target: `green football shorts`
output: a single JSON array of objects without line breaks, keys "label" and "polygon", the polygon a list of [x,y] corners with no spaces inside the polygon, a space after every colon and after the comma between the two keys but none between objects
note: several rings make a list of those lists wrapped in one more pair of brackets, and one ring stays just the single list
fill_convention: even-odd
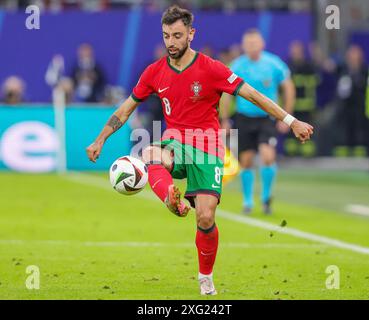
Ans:
[{"label": "green football shorts", "polygon": [[176,140],[172,139],[155,142],[152,144],[168,150],[174,154],[174,161],[171,174],[174,179],[182,179],[187,178],[187,189],[184,197],[189,201],[192,207],[195,207],[194,197],[198,194],[208,194],[213,195],[218,198],[218,203],[219,205],[222,188],[223,169],[224,165],[222,160],[218,157],[207,153],[187,144],[183,144]]}]

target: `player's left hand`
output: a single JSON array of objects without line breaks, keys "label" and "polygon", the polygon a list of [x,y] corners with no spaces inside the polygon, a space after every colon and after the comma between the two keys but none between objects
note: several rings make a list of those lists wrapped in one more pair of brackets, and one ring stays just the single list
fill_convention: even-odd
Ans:
[{"label": "player's left hand", "polygon": [[276,126],[277,129],[279,133],[284,134],[288,133],[289,129],[290,130],[289,126],[282,121],[277,121]]},{"label": "player's left hand", "polygon": [[292,122],[291,127],[291,128],[293,132],[297,139],[299,139],[301,143],[305,143],[306,141],[310,139],[310,137],[313,133],[314,128],[309,124],[296,119]]}]

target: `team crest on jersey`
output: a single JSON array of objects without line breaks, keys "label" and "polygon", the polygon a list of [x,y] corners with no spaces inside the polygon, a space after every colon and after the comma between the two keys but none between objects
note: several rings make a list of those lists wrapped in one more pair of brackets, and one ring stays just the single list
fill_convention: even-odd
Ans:
[{"label": "team crest on jersey", "polygon": [[194,93],[194,97],[199,97],[199,94],[202,89],[202,85],[197,81],[196,81],[191,85],[191,89]]}]

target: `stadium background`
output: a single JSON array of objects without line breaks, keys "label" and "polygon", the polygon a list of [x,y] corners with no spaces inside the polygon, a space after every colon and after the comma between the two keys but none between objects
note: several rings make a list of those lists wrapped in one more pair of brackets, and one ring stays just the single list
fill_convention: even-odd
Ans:
[{"label": "stadium background", "polygon": [[[132,145],[129,139],[131,129],[139,127],[150,128],[152,120],[160,120],[160,107],[154,99],[143,104],[128,124],[107,142],[101,157],[96,165],[88,163],[84,148],[92,141],[121,99],[128,95],[145,66],[163,54],[160,23],[161,12],[171,1],[144,1],[104,0],[98,1],[0,1],[0,80],[1,86],[0,131],[1,226],[0,231],[0,298],[93,298],[196,298],[194,284],[187,284],[195,269],[194,256],[189,253],[193,220],[181,224],[166,215],[158,202],[152,207],[148,190],[142,197],[124,199],[108,189],[107,169],[119,155],[128,154]],[[247,1],[178,1],[177,3],[194,10],[197,31],[193,47],[227,63],[240,53],[239,44],[243,32],[250,27],[259,28],[265,37],[268,50],[289,61],[289,47],[296,40],[304,45],[307,61],[313,64],[317,79],[315,103],[310,110],[316,130],[313,144],[303,150],[287,143],[288,137],[280,137],[279,152],[280,176],[276,186],[276,211],[273,217],[264,217],[259,211],[249,220],[237,221],[241,198],[238,179],[226,186],[221,209],[224,249],[219,258],[224,278],[221,298],[290,299],[368,298],[368,263],[369,183],[368,168],[369,126],[367,117],[362,113],[360,139],[348,147],[342,116],[342,102],[337,91],[347,49],[352,45],[360,46],[367,63],[369,59],[369,5],[367,1],[283,0]],[[104,81],[92,101],[76,91],[78,83],[72,81],[79,46],[85,42],[92,47]],[[67,174],[57,175],[60,143],[51,91],[56,84],[63,90],[68,101],[65,112],[66,154]],[[44,291],[31,291],[24,288],[25,268],[29,264],[40,265],[46,272],[42,279]],[[341,267],[346,282],[341,281],[342,290],[330,292],[325,285],[325,267],[332,264]],[[336,4],[341,10],[340,30],[328,30],[325,26],[326,6]],[[40,30],[28,30],[24,23],[29,15],[24,12],[30,3],[41,7]],[[174,255],[179,255],[183,258],[178,265],[167,264],[160,270],[160,263]],[[174,286],[164,272],[173,277],[185,267],[184,277]],[[170,231],[165,235],[151,229],[152,224]],[[146,250],[146,260],[133,254],[133,250]],[[246,281],[240,286],[234,278],[241,274]],[[103,278],[99,277],[107,262],[111,263]],[[290,226],[308,234],[296,236]],[[91,276],[89,285],[82,279],[85,274]],[[278,227],[282,221],[288,221],[287,228]],[[239,255],[247,268],[243,269],[238,260]],[[230,269],[235,273],[227,283]],[[183,294],[178,294],[179,286],[184,288]]]}]

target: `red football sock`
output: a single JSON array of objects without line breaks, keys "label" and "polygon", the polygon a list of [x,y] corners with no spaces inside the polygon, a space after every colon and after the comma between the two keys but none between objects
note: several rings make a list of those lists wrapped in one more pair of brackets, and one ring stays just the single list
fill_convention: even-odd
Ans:
[{"label": "red football sock", "polygon": [[168,189],[169,185],[173,184],[173,180],[171,175],[165,167],[161,164],[152,164],[148,165],[148,180],[151,187],[155,194],[164,202],[168,194]]},{"label": "red football sock", "polygon": [[198,252],[199,267],[199,271],[201,274],[208,275],[212,273],[213,267],[215,260],[217,252],[219,235],[217,226],[214,224],[210,229],[204,230],[198,227],[196,235],[196,244]]}]

